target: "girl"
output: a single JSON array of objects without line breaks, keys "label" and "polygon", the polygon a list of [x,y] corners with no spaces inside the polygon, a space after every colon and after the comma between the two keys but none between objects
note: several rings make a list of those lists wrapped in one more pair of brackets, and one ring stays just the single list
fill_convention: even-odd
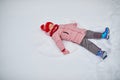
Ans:
[{"label": "girl", "polygon": [[105,31],[103,33],[99,32],[96,32],[80,28],[77,27],[77,23],[61,24],[60,25],[52,23],[53,22],[46,22],[46,24],[43,24],[40,26],[41,30],[45,31],[55,42],[58,47],[63,54],[68,54],[69,52],[64,46],[62,42],[62,40],[65,40],[70,41],[79,45],[80,45],[88,50],[94,54],[101,57],[103,59],[105,59],[107,56],[107,52],[104,51],[100,48],[95,45],[95,44],[88,40],[89,39],[109,39],[109,32],[110,32],[108,27],[106,27]]}]

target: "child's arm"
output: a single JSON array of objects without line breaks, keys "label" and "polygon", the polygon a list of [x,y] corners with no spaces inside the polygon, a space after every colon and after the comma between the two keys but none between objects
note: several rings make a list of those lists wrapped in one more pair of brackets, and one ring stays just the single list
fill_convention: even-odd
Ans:
[{"label": "child's arm", "polygon": [[60,26],[72,28],[76,28],[77,27],[77,23],[70,23],[68,24],[60,24]]},{"label": "child's arm", "polygon": [[61,51],[62,52],[64,53],[62,54],[68,54],[69,52],[66,48],[65,50],[64,44],[63,44],[61,39],[59,35],[53,35],[52,37],[55,42],[57,46]]},{"label": "child's arm", "polygon": [[63,26],[61,27],[72,29],[74,32],[74,30],[78,32],[83,33],[87,30],[83,28],[78,28],[77,26],[79,25],[76,23],[70,23],[68,24],[62,24],[59,26]]}]

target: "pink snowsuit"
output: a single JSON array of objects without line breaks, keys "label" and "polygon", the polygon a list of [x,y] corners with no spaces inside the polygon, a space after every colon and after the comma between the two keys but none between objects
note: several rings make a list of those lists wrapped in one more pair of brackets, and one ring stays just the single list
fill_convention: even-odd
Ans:
[{"label": "pink snowsuit", "polygon": [[52,35],[52,38],[55,42],[58,47],[61,51],[65,49],[64,44],[63,46],[62,40],[65,40],[70,41],[75,43],[80,44],[86,34],[86,29],[82,29],[77,27],[77,23],[71,23],[69,24],[63,24],[59,25],[59,27],[57,31]]}]

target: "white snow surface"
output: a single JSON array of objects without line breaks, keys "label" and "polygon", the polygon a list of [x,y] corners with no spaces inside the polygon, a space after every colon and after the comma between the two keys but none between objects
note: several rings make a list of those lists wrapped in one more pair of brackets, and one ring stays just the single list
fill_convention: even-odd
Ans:
[{"label": "white snow surface", "polygon": [[[120,35],[120,1],[118,0],[58,0],[38,0],[40,1],[34,0],[1,0],[0,3],[0,80],[120,80]],[[39,26],[47,21],[51,21],[58,24],[64,24],[73,22],[77,22],[82,27],[87,29],[90,30],[102,32],[105,28],[107,25],[110,29],[110,39],[108,40],[90,40],[93,42],[104,50],[108,52],[108,58],[103,61],[98,57],[94,55],[90,52],[78,45],[70,42],[64,41],[63,42],[65,46],[71,53],[67,55],[63,55],[56,46],[54,42],[50,37],[45,35],[45,33],[40,30]]]}]

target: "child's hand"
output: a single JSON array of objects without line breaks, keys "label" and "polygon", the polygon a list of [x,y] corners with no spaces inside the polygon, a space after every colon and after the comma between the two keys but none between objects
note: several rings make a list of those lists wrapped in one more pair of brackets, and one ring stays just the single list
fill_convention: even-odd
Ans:
[{"label": "child's hand", "polygon": [[65,55],[70,53],[66,48],[63,52],[64,56]]}]

